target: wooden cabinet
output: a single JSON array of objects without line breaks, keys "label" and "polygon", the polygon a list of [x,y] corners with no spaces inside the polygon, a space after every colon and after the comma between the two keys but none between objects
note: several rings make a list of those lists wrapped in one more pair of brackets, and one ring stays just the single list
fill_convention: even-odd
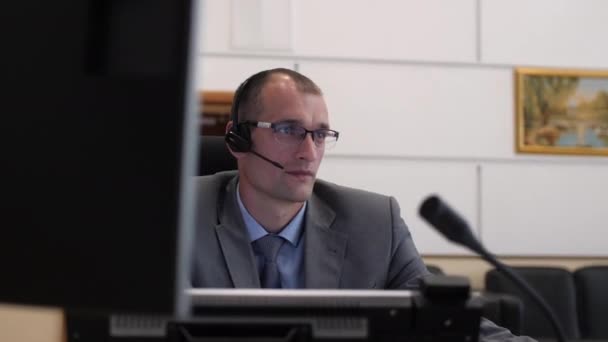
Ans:
[{"label": "wooden cabinet", "polygon": [[234,92],[228,91],[202,91],[199,95],[199,102],[201,110],[200,132],[204,135],[224,135],[227,122],[230,121],[230,116],[231,108]]}]

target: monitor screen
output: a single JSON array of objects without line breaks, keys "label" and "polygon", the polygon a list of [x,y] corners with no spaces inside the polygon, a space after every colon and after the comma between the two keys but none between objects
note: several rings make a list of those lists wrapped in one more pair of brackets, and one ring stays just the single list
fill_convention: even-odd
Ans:
[{"label": "monitor screen", "polygon": [[3,275],[0,284],[0,302],[55,306],[112,312],[128,311],[170,313],[187,310],[188,306],[182,293],[187,280],[189,239],[193,229],[191,181],[196,169],[197,126],[196,97],[193,85],[195,0],[117,0],[55,1],[37,0],[22,2],[3,2],[0,35],[2,43],[2,146],[0,176],[1,209],[0,266]]}]

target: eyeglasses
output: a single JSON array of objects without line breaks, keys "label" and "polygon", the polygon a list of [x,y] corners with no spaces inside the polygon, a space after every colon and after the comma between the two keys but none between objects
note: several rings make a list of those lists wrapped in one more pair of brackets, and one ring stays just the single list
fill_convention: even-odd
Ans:
[{"label": "eyeglasses", "polygon": [[282,122],[274,123],[258,121],[245,121],[238,124],[243,124],[254,127],[263,128],[271,128],[276,141],[286,146],[293,147],[299,146],[306,137],[307,134],[310,133],[316,147],[328,149],[334,146],[338,139],[339,135],[337,131],[325,128],[321,128],[313,130],[308,130],[298,124],[291,122]]}]

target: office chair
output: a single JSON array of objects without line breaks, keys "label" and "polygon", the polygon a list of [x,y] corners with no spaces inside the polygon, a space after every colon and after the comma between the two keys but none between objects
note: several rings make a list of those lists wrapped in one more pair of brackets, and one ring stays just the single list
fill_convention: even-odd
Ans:
[{"label": "office chair", "polygon": [[[568,270],[555,267],[513,267],[514,271],[526,280],[540,295],[554,311],[568,339],[580,339],[574,280],[572,274]],[[485,282],[485,287],[487,291],[510,294],[520,298],[523,303],[523,321],[522,334],[537,338],[554,337],[554,333],[549,321],[529,296],[525,294],[507,278],[496,270],[491,270],[486,273]]]},{"label": "office chair", "polygon": [[217,172],[237,169],[237,162],[228,149],[223,136],[200,136],[199,149],[199,158],[197,175],[201,176],[206,175],[211,175]]},{"label": "office chair", "polygon": [[588,339],[608,339],[608,293],[606,289],[608,288],[608,266],[590,266],[577,269],[573,274],[576,288],[581,338]]},{"label": "office chair", "polygon": [[516,335],[522,335],[523,317],[523,302],[517,297],[509,294],[483,291],[478,298],[482,306],[482,316],[490,320],[500,326],[506,328]]},{"label": "office chair", "polygon": [[[517,335],[521,334],[522,323],[523,319],[523,305],[520,299],[511,295],[499,293],[481,292],[479,296],[474,299],[482,305],[482,316],[490,320],[500,326],[508,329],[513,333]],[[427,264],[426,266],[430,273],[437,275],[445,275],[445,273],[441,267],[431,264]]]}]

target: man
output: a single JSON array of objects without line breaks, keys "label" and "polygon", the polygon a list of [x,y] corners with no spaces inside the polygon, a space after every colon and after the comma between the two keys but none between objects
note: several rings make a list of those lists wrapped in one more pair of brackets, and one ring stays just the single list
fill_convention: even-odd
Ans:
[{"label": "man", "polygon": [[[321,90],[307,77],[289,69],[274,69],[255,74],[243,83],[236,92],[230,121],[226,129],[227,144],[238,163],[238,172],[225,172],[199,179],[198,190],[199,196],[196,245],[192,276],[192,287],[239,288],[274,287],[279,288],[408,289],[415,288],[420,277],[429,274],[415,247],[407,227],[400,216],[400,209],[394,198],[344,187],[315,179],[326,148],[338,140],[339,132],[330,129],[328,112]],[[484,337],[504,340],[515,336],[485,320],[481,329]]]}]

